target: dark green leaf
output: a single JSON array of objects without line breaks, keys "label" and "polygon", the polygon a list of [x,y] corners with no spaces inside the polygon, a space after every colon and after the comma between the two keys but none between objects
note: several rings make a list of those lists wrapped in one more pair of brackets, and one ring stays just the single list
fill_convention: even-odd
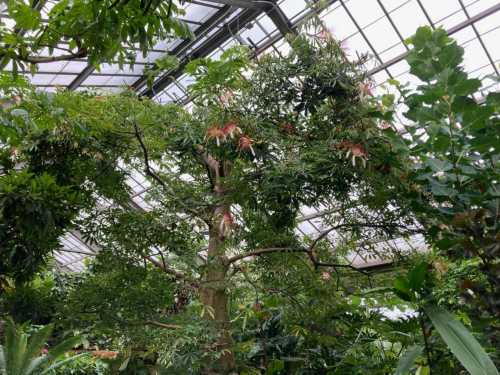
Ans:
[{"label": "dark green leaf", "polygon": [[415,345],[408,348],[399,359],[397,367],[394,375],[405,375],[409,373],[413,366],[415,361],[422,353],[423,347],[419,345]]}]

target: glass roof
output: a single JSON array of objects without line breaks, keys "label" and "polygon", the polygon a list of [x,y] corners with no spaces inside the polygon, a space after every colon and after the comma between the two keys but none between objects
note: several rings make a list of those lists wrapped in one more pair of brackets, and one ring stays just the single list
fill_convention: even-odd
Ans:
[{"label": "glass roof", "polygon": [[[378,89],[388,90],[383,84],[391,78],[414,85],[418,83],[409,73],[409,67],[404,58],[408,48],[403,42],[420,26],[442,27],[465,48],[464,67],[471,75],[482,80],[482,94],[499,90],[499,84],[490,77],[499,75],[500,51],[500,3],[495,0],[327,0],[320,12],[311,7],[313,0],[279,0],[275,9],[283,20],[293,27],[298,25],[312,15],[318,15],[333,35],[341,41],[348,54],[354,56],[368,54],[369,58],[366,65]],[[75,61],[40,64],[38,72],[33,75],[27,74],[32,83],[42,90],[53,91],[59,88],[82,90],[95,89],[114,92],[129,86],[144,94],[151,96],[160,103],[176,102],[189,104],[187,88],[193,80],[181,72],[166,72],[164,76],[157,77],[152,90],[147,90],[143,76],[144,69],[166,53],[176,54],[182,62],[195,52],[199,55],[216,58],[225,50],[236,44],[245,44],[254,49],[257,55],[263,53],[286,53],[290,47],[283,37],[283,26],[263,5],[263,1],[199,0],[189,2],[184,5],[186,13],[183,18],[196,36],[194,40],[173,40],[161,41],[144,57],[138,52],[135,66],[121,69],[114,63],[102,65],[98,70],[88,66],[85,58]],[[98,246],[86,244],[78,233],[72,232],[61,238],[62,248],[56,252],[56,259],[62,269],[78,271],[84,268],[83,260],[98,251]],[[304,208],[297,229],[301,234],[316,237],[324,228],[321,222],[321,208]],[[133,192],[131,198],[138,209],[148,210],[149,206],[145,199],[149,184],[141,173],[133,171],[130,175],[129,184]],[[406,240],[399,239],[383,242],[382,247],[425,249],[425,244],[420,236]],[[380,263],[381,259],[368,259],[360,252],[349,257],[346,261],[357,266]],[[5,14],[0,7],[0,17],[5,18]],[[330,241],[335,241],[335,234],[331,233]]]}]

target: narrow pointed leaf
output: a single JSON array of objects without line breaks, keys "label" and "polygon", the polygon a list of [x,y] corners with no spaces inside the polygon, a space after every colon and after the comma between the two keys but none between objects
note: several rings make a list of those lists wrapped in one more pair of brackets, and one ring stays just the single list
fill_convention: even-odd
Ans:
[{"label": "narrow pointed leaf", "polygon": [[4,349],[2,345],[0,345],[0,372],[4,370],[5,370],[6,365],[5,362],[5,358]]},{"label": "narrow pointed leaf", "polygon": [[27,365],[25,371],[24,369],[23,375],[27,375],[36,374],[39,372],[48,361],[48,357],[46,356],[40,356],[38,357],[30,360]]},{"label": "narrow pointed leaf", "polygon": [[499,375],[498,371],[490,358],[472,334],[451,314],[445,310],[437,306],[427,306],[424,310],[443,339],[451,351],[471,375]]},{"label": "narrow pointed leaf", "polygon": [[[30,360],[39,356],[43,347],[47,341],[50,337],[52,330],[52,325],[48,325],[40,329],[30,336],[28,343],[28,348],[26,354],[26,359]],[[29,361],[26,361],[26,365],[28,365]]]},{"label": "narrow pointed leaf", "polygon": [[62,342],[49,350],[49,355],[52,359],[56,358],[72,349],[76,346],[81,343],[82,339],[81,337],[76,336],[67,339]]},{"label": "narrow pointed leaf", "polygon": [[404,354],[399,358],[398,365],[396,369],[395,375],[404,375],[408,373],[411,369],[417,357],[420,356],[423,350],[423,347],[419,345],[414,345],[406,350]]},{"label": "narrow pointed leaf", "polygon": [[4,353],[5,369],[7,373],[15,372],[12,368],[14,361],[15,347],[18,340],[18,335],[15,324],[11,319],[7,319],[5,323],[5,340]]},{"label": "narrow pointed leaf", "polygon": [[81,357],[86,356],[89,354],[87,353],[83,353],[76,355],[57,362],[50,366],[46,369],[44,371],[40,372],[40,375],[43,375],[49,373],[54,370],[60,367]]},{"label": "narrow pointed leaf", "polygon": [[28,338],[26,334],[22,332],[15,332],[15,338],[13,342],[11,347],[9,348],[10,354],[8,365],[8,369],[7,373],[10,375],[22,375],[22,370],[23,364],[26,359],[27,342]]}]

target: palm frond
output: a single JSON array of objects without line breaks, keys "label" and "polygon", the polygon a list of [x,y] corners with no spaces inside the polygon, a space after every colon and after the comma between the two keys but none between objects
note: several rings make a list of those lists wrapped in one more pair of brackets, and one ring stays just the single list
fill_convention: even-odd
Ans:
[{"label": "palm frond", "polygon": [[70,337],[54,347],[50,349],[49,353],[50,359],[54,359],[64,354],[75,347],[76,346],[81,343],[82,338],[77,336],[73,337]]},{"label": "palm frond", "polygon": [[35,372],[35,371],[39,371],[42,367],[43,369],[44,364],[48,362],[48,356],[44,355],[46,356],[40,356],[32,359],[28,362],[26,367],[23,372],[22,375],[30,375],[39,372]]},{"label": "palm frond", "polygon": [[[32,361],[31,360],[39,356],[43,347],[50,337],[53,329],[53,325],[48,325],[40,329],[30,336],[28,343],[28,347],[26,353],[26,359],[24,362],[25,366],[29,366]],[[22,369],[27,372],[27,367]]]},{"label": "palm frond", "polygon": [[5,368],[5,356],[4,349],[2,345],[0,345],[0,371],[4,370]]}]

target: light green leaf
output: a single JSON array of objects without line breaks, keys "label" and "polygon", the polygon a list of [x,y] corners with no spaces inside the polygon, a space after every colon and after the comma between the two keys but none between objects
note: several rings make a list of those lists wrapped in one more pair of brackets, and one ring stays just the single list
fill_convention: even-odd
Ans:
[{"label": "light green leaf", "polygon": [[361,303],[361,298],[358,296],[355,295],[351,296],[351,304],[354,306],[359,306]]},{"label": "light green leaf", "polygon": [[441,336],[452,352],[465,368],[473,375],[498,375],[498,371],[490,358],[472,334],[451,314],[445,310],[437,306],[426,306],[424,310]]},{"label": "light green leaf", "polygon": [[49,367],[47,369],[40,373],[40,375],[43,375],[51,372],[60,367],[81,357],[86,356],[89,354],[87,353],[83,353],[76,355],[57,362]]},{"label": "light green leaf", "polygon": [[432,170],[436,172],[452,170],[453,166],[450,162],[446,160],[442,160],[435,158],[427,158],[426,163]]},{"label": "light green leaf", "polygon": [[30,359],[38,356],[41,350],[44,346],[50,337],[53,327],[52,325],[47,325],[30,336],[28,348],[26,355],[26,358]]},{"label": "light green leaf", "polygon": [[4,350],[2,345],[0,345],[0,369],[5,369],[5,357]]},{"label": "light green leaf", "polygon": [[53,358],[56,358],[63,354],[72,349],[76,346],[81,343],[82,339],[81,337],[77,336],[73,337],[71,337],[65,340],[54,347],[49,351],[49,355]]},{"label": "light green leaf", "polygon": [[23,29],[36,29],[39,25],[41,20],[40,13],[35,9],[27,5],[22,2],[17,1],[9,3],[9,12],[12,17],[16,22],[16,27]]},{"label": "light green leaf", "polygon": [[419,366],[417,370],[416,375],[429,375],[430,373],[430,368],[427,366]]},{"label": "light green leaf", "polygon": [[132,356],[127,356],[127,358],[122,362],[121,366],[120,366],[118,371],[124,371],[127,367],[130,361],[131,357]]}]

